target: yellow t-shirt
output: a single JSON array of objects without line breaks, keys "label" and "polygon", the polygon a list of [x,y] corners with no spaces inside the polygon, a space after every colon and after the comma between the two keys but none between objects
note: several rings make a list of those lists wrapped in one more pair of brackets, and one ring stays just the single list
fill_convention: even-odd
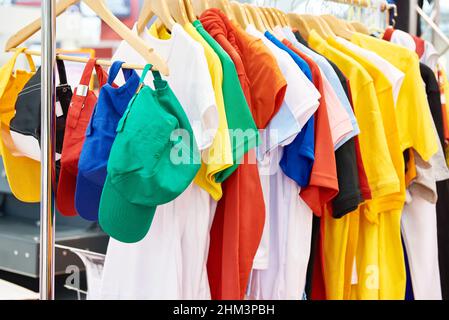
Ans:
[{"label": "yellow t-shirt", "polygon": [[222,191],[221,184],[215,181],[214,175],[232,166],[233,164],[232,152],[229,134],[222,90],[223,73],[221,63],[219,58],[214,51],[197,31],[195,27],[190,24],[185,24],[184,29],[192,38],[203,46],[212,80],[219,116],[219,125],[217,133],[211,146],[203,155],[203,162],[200,170],[195,179],[195,183],[208,192],[217,202],[222,196]]},{"label": "yellow t-shirt", "polygon": [[[366,279],[366,283],[357,286],[357,290],[353,290],[353,298],[364,298],[366,292],[374,292],[370,288],[378,289],[378,299],[401,299],[405,296],[406,276],[401,238],[400,216],[405,202],[405,166],[398,129],[392,84],[386,77],[382,71],[366,58],[359,55],[344,45],[329,37],[328,43],[337,49],[358,61],[367,71],[373,79],[380,108],[382,115],[385,133],[391,157],[400,181],[400,192],[367,202],[364,213],[360,219],[360,234],[357,254],[358,272],[364,272],[369,275]],[[372,217],[367,221],[363,221],[367,217]],[[371,222],[375,219],[374,224]]]},{"label": "yellow t-shirt", "polygon": [[402,209],[405,202],[405,194],[406,190],[405,183],[405,166],[403,154],[401,147],[399,132],[397,121],[392,84],[379,68],[366,58],[356,53],[343,44],[332,38],[328,38],[327,42],[336,49],[349,56],[359,63],[369,74],[372,78],[381,114],[384,127],[384,131],[387,141],[389,152],[400,183],[400,189],[398,193],[393,194],[376,199],[368,204],[369,210],[378,213],[395,209]]},{"label": "yellow t-shirt", "polygon": [[353,34],[351,41],[361,47],[374,52],[392,64],[404,73],[405,77],[398,98],[396,109],[398,127],[400,135],[401,147],[403,151],[409,148],[414,148],[420,155],[424,161],[428,161],[438,150],[438,138],[432,128],[432,118],[420,72],[419,63],[419,59],[415,52],[403,47],[383,40],[357,33]]},{"label": "yellow t-shirt", "polygon": [[[378,277],[375,277],[378,266],[378,247],[377,243],[378,225],[369,221],[369,217],[377,221],[377,215],[368,215],[365,205],[341,219],[333,219],[326,216],[324,220],[323,244],[324,252],[324,278],[326,286],[326,294],[328,299],[347,299],[351,297],[359,299],[379,299]],[[336,64],[349,80],[354,105],[354,109],[361,131],[359,138],[363,162],[374,201],[382,197],[396,193],[400,190],[400,183],[389,151],[382,118],[373,80],[365,69],[354,59],[332,47],[313,30],[309,36],[309,43],[311,47]],[[354,266],[357,274],[357,285],[353,290],[350,283],[354,283]]]},{"label": "yellow t-shirt", "polygon": [[[203,151],[201,168],[194,180],[196,184],[210,194],[214,200],[219,201],[222,196],[222,190],[221,183],[216,182],[214,175],[228,168],[233,165],[232,152],[224,104],[222,89],[223,73],[220,60],[212,48],[208,45],[191,24],[187,24],[183,28],[191,37],[203,47],[208,66],[209,72],[211,77],[218,113],[219,122],[217,132],[211,145],[208,149]],[[170,39],[171,36],[165,28],[165,27],[158,29],[154,23],[149,31],[152,35],[162,39]]]},{"label": "yellow t-shirt", "polygon": [[309,33],[309,45],[321,54],[336,64],[349,80],[354,107],[355,114],[360,127],[360,133],[359,138],[362,158],[371,191],[372,197],[374,199],[400,191],[400,183],[392,160],[390,154],[384,128],[383,120],[374,86],[373,80],[366,70],[355,60],[332,47],[313,30]]}]

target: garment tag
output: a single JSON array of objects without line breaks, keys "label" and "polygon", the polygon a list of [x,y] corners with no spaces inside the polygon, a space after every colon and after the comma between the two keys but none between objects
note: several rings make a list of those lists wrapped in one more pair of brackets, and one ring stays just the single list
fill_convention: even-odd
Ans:
[{"label": "garment tag", "polygon": [[87,95],[89,88],[88,86],[84,85],[79,85],[77,88],[76,92],[77,96],[83,96],[83,97],[87,96]]},{"label": "garment tag", "polygon": [[351,284],[354,285],[358,284],[358,277],[357,270],[356,259],[354,258],[352,270],[352,275]]},{"label": "garment tag", "polygon": [[60,117],[64,115],[64,113],[60,102],[58,101],[57,100],[55,109],[56,113],[56,117]]}]

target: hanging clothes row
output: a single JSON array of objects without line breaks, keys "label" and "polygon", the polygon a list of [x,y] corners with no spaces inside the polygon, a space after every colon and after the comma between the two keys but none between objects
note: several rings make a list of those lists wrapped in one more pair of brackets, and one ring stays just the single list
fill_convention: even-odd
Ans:
[{"label": "hanging clothes row", "polygon": [[[251,5],[218,6],[202,10],[187,10],[190,1],[176,2],[181,6],[168,17],[161,8],[149,29],[144,25],[153,12],[144,10],[131,32],[161,57],[170,73],[162,76],[129,41],[123,41],[116,51],[108,73],[93,58],[87,63],[79,85],[73,91],[65,85],[63,64],[59,63],[60,88],[57,92],[61,107],[58,115],[60,168],[57,178],[57,206],[61,214],[96,221],[110,237],[98,299],[406,299],[407,268],[415,299],[447,299],[448,278],[446,221],[449,171],[444,152],[449,140],[448,112],[445,101],[449,91],[449,82],[430,43],[393,29],[387,29],[381,39],[354,30],[351,25],[332,16],[285,15],[273,9],[265,12]],[[0,104],[3,160],[12,191],[20,201],[38,202],[40,160],[27,151],[27,139],[39,144],[33,124],[37,119],[26,98],[34,89],[35,68],[29,55],[31,73],[13,69],[21,48],[1,70]],[[100,89],[98,95],[88,86],[95,68]],[[143,71],[123,68],[123,62],[146,66]],[[196,12],[197,18],[181,13]]]}]

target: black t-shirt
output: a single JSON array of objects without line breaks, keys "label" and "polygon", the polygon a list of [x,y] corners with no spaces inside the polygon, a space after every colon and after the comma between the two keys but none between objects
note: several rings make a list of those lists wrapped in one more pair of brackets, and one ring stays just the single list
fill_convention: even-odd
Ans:
[{"label": "black t-shirt", "polygon": [[[339,187],[339,193],[333,200],[333,216],[336,218],[340,218],[356,209],[363,200],[359,182],[359,176],[357,163],[356,150],[354,138],[352,138],[339,148],[335,153],[336,156],[337,172]],[[328,60],[328,61],[333,68],[339,78],[347,97],[349,97],[349,89],[347,83],[347,79],[338,67],[332,62]]]},{"label": "black t-shirt", "polygon": [[[354,139],[352,138],[335,151],[337,174],[339,189],[338,195],[333,199],[332,204],[333,218],[340,218],[349,213],[355,210],[362,201],[362,197],[359,182],[359,178],[355,145]],[[347,79],[338,67],[332,62],[326,59],[335,71],[342,85],[347,97],[349,97],[349,90],[347,84]],[[306,41],[301,36],[297,30],[294,34],[298,41],[310,49]]]},{"label": "black t-shirt", "polygon": [[[440,279],[442,291],[442,297],[445,301],[449,299],[449,213],[449,180],[437,182],[438,201],[436,205],[437,217],[437,227],[438,249],[440,275]],[[444,128],[441,101],[439,87],[437,80],[433,71],[427,66],[423,64],[420,64],[420,69],[422,78],[425,83],[427,96],[432,116],[437,130],[441,145],[444,146]]]},{"label": "black t-shirt", "polygon": [[[359,178],[356,153],[354,137],[337,149],[335,153],[336,158],[337,174],[339,186],[339,194],[332,200],[333,217],[340,218],[356,209],[363,200],[359,184]],[[314,264],[318,254],[320,234],[320,219],[314,215],[312,234],[312,239],[310,255],[307,273],[307,278],[305,292],[307,297],[310,298],[312,294],[312,288]],[[346,77],[344,75],[335,64],[327,60],[335,71],[342,85],[347,97],[349,97],[349,90]],[[307,42],[301,36],[298,31],[294,33],[298,41],[309,48]]]},{"label": "black t-shirt", "polygon": [[420,63],[420,69],[422,78],[426,86],[427,97],[432,115],[438,134],[440,141],[441,145],[443,146],[445,142],[444,135],[444,130],[442,110],[441,99],[441,95],[438,82],[434,73],[431,68],[430,68],[424,64]]}]

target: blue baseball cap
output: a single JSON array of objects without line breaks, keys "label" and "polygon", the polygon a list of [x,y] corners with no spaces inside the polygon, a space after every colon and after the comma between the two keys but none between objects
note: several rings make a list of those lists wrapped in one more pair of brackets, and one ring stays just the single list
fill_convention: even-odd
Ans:
[{"label": "blue baseball cap", "polygon": [[[107,173],[107,167],[111,149],[115,139],[117,126],[124,113],[127,108],[129,103],[139,87],[140,78],[134,70],[126,69],[122,69],[123,62],[119,61],[113,63],[109,71],[108,83],[101,88],[95,109],[86,131],[86,138],[80,156],[78,167],[78,172],[75,196],[75,207],[80,216],[89,221],[97,221],[101,196]],[[112,83],[121,69],[125,79],[125,84],[117,88]]]}]

